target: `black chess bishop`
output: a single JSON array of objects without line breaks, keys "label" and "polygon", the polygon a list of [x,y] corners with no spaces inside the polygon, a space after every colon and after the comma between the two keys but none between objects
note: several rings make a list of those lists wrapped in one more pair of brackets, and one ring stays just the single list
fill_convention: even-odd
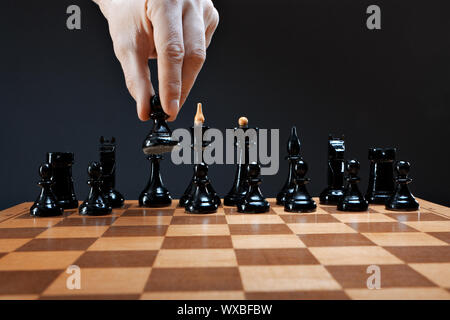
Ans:
[{"label": "black chess bishop", "polygon": [[[210,128],[204,124],[205,120],[202,109],[202,104],[198,102],[197,106],[197,110],[196,114],[194,118],[194,126],[190,128],[193,143],[191,144],[191,148],[194,154],[194,163],[198,164],[200,156],[202,160],[201,163],[206,166],[208,165],[203,162],[203,151],[210,145],[212,141],[208,140],[203,140],[203,138],[197,142],[197,134],[199,134],[203,137],[205,132]],[[195,185],[194,181],[195,177],[195,167],[194,172],[192,177],[182,196],[180,198],[178,205],[180,207],[185,207],[188,202],[193,190]],[[206,187],[209,193],[214,194],[214,200],[220,207],[221,201],[219,196],[213,187],[210,180]]]},{"label": "black chess bishop", "polygon": [[[245,196],[248,190],[247,177],[247,167],[250,162],[250,148],[255,146],[255,141],[249,137],[244,136],[244,141],[240,141],[240,139],[236,139],[235,143],[235,147],[238,155],[239,161],[237,166],[235,175],[234,180],[232,186],[230,190],[224,198],[224,205],[229,206],[235,206],[241,202]],[[253,129],[256,133],[258,130],[258,128],[250,128],[248,125],[248,119],[245,117],[240,117],[238,121],[238,127],[234,129],[235,133],[238,130],[242,130],[245,135],[249,129]]]},{"label": "black chess bishop", "polygon": [[190,213],[204,214],[208,213],[212,213],[216,212],[219,204],[217,202],[215,198],[216,194],[208,188],[210,181],[208,177],[208,167],[205,163],[201,163],[194,166],[194,178],[193,180],[194,184],[189,197],[185,206],[185,210]]},{"label": "black chess bishop", "polygon": [[124,198],[120,192],[115,189],[116,163],[115,157],[116,153],[116,145],[114,136],[109,141],[102,136],[100,139],[100,164],[103,169],[102,182],[101,188],[104,195],[113,208],[118,208],[123,206],[124,202]]},{"label": "black chess bishop", "polygon": [[298,159],[294,166],[293,175],[294,173],[294,190],[286,196],[284,210],[288,212],[311,212],[315,211],[317,206],[315,202],[310,195],[306,188],[306,184],[310,183],[310,179],[305,177],[308,170],[307,163],[302,159]]},{"label": "black chess bishop", "polygon": [[52,190],[55,196],[58,203],[62,208],[67,209],[72,209],[78,207],[78,201],[75,194],[73,185],[72,170],[72,166],[74,162],[74,154],[69,152],[47,152],[47,163],[51,166],[52,170]]},{"label": "black chess bishop", "polygon": [[238,212],[245,213],[264,213],[270,210],[270,205],[263,195],[259,187],[262,181],[260,175],[261,169],[259,165],[254,162],[247,165],[247,171],[246,177],[247,179],[248,189],[243,199],[237,204],[237,208]]},{"label": "black chess bishop", "polygon": [[393,165],[396,155],[396,148],[369,148],[368,156],[370,163],[370,168],[368,188],[365,197],[369,203],[384,204],[391,197],[394,192],[395,185],[394,182],[394,173]]},{"label": "black chess bishop", "polygon": [[296,162],[301,159],[300,152],[300,148],[301,144],[297,134],[297,130],[295,126],[292,126],[290,136],[287,143],[287,150],[288,154],[286,157],[289,163],[288,174],[287,180],[281,190],[276,197],[276,203],[279,205],[284,205],[286,200],[287,196],[293,193],[295,187],[294,174],[294,167]]},{"label": "black chess bishop", "polygon": [[146,186],[139,196],[139,205],[145,207],[163,207],[171,205],[172,198],[168,190],[164,185],[161,177],[160,170],[160,161],[164,158],[159,154],[154,154],[152,155],[148,155],[147,158],[150,162],[151,171],[150,173],[150,177]]},{"label": "black chess bishop", "polygon": [[396,187],[394,192],[392,196],[387,200],[386,205],[386,209],[390,210],[405,211],[413,211],[419,209],[419,204],[415,198],[410,191],[408,186],[412,181],[412,179],[408,177],[410,169],[410,163],[406,161],[398,161],[396,164],[396,172],[397,174],[395,179],[396,183]]},{"label": "black chess bishop", "polygon": [[358,183],[360,182],[360,178],[358,176],[360,165],[359,161],[355,160],[349,160],[346,165],[347,175],[346,179],[347,181],[347,185],[345,189],[343,197],[339,201],[337,205],[337,209],[341,211],[366,211],[368,208],[368,203],[360,191],[358,187]]},{"label": "black chess bishop", "polygon": [[339,199],[343,197],[345,185],[344,186],[345,164],[344,156],[345,150],[345,144],[344,135],[340,138],[336,138],[329,134],[328,143],[328,169],[327,174],[328,186],[321,192],[320,197],[320,203],[329,205],[331,204],[335,205],[338,203]]},{"label": "black chess bishop", "polygon": [[107,198],[103,194],[101,189],[102,183],[102,168],[99,162],[91,162],[87,170],[89,179],[88,180],[88,185],[90,186],[90,190],[87,199],[80,205],[79,210],[79,214],[84,215],[97,216],[110,214],[112,212],[112,208]]},{"label": "black chess bishop", "polygon": [[30,213],[32,216],[41,217],[58,216],[63,214],[63,209],[57,201],[55,196],[51,188],[54,183],[51,179],[52,175],[52,169],[49,163],[45,163],[40,166],[39,170],[39,174],[42,179],[37,183],[41,188],[40,194],[30,209]]}]

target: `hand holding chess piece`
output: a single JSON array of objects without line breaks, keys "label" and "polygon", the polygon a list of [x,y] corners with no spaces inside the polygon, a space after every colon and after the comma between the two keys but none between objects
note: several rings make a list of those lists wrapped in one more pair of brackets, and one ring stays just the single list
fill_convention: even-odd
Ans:
[{"label": "hand holding chess piece", "polygon": [[89,175],[88,185],[90,186],[90,190],[87,199],[80,205],[79,210],[79,214],[84,215],[90,215],[94,216],[105,215],[112,213],[112,208],[110,204],[107,199],[102,192],[101,188],[102,182],[102,168],[99,162],[92,162],[88,167],[88,177]]},{"label": "hand holding chess piece", "polygon": [[408,176],[410,169],[410,163],[406,161],[398,161],[396,164],[396,171],[397,175],[395,179],[396,183],[395,193],[390,197],[386,203],[386,209],[390,210],[407,211],[413,211],[419,209],[419,204],[410,191],[407,185],[413,181]]},{"label": "hand holding chess piece", "polygon": [[38,198],[30,208],[30,214],[33,216],[40,217],[57,216],[63,214],[63,208],[58,204],[54,194],[51,189],[53,183],[51,180],[52,175],[52,171],[51,166],[47,163],[45,163],[40,166],[39,170],[39,174],[42,179],[37,183],[41,188],[40,194]]}]

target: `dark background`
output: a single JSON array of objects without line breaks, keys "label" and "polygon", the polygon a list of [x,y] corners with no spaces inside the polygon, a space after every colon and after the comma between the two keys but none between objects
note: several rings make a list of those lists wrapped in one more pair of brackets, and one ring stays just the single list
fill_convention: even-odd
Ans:
[{"label": "dark background", "polygon": [[[239,116],[246,115],[252,125],[262,128],[279,128],[281,135],[280,171],[277,175],[264,177],[262,188],[264,195],[273,197],[285,181],[287,169],[284,159],[285,143],[292,125],[297,125],[302,143],[302,154],[309,164],[310,192],[316,196],[326,185],[327,133],[346,134],[347,158],[355,157],[361,161],[361,189],[365,191],[368,179],[367,149],[374,146],[399,148],[398,157],[412,162],[412,189],[415,195],[441,204],[450,205],[449,141],[450,99],[450,20],[448,16],[448,0],[413,1],[297,0],[217,0],[215,5],[219,12],[221,20],[208,52],[207,60],[192,92],[172,128],[189,127],[192,123],[196,102],[203,102],[207,122],[210,126],[222,129],[234,127]],[[35,199],[39,191],[37,170],[47,151],[75,151],[74,180],[78,198],[83,200],[87,196],[86,169],[89,162],[98,159],[98,137],[115,135],[118,141],[117,188],[129,199],[137,199],[149,176],[149,168],[141,150],[142,141],[149,130],[149,123],[141,123],[136,116],[134,101],[127,92],[120,66],[114,55],[106,21],[95,4],[89,0],[27,1],[2,0],[0,6],[1,28],[1,107],[0,208]],[[174,196],[179,198],[191,176],[191,165],[174,166],[169,160],[163,163],[163,179]],[[234,165],[210,166],[213,185],[222,196],[230,189],[234,172]],[[82,30],[69,31],[66,27],[66,8],[71,4],[80,5],[82,13]],[[366,9],[371,3],[381,6],[382,30],[371,31],[366,28]],[[152,64],[154,79],[157,72]]]}]

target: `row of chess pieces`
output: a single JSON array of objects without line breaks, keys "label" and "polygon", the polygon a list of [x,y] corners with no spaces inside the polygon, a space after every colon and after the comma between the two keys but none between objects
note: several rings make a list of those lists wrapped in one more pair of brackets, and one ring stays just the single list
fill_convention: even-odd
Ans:
[{"label": "row of chess pieces", "polygon": [[[358,174],[360,165],[357,160],[344,161],[345,139],[329,136],[328,145],[328,186],[320,195],[320,203],[330,205],[337,205],[338,210],[347,211],[366,211],[369,203],[385,204],[388,210],[417,210],[419,205],[407,187],[411,180],[408,176],[410,165],[407,161],[398,161],[395,166],[397,176],[393,177],[396,148],[369,148],[369,158],[371,165],[367,194],[363,196],[358,187],[359,179]],[[79,206],[74,192],[71,168],[74,160],[74,153],[52,152],[47,154],[47,161],[39,167],[41,193],[30,209],[31,216],[50,216],[61,215],[64,209],[78,208],[81,215],[103,215],[110,214],[113,208],[121,208],[124,203],[124,198],[115,188],[115,158],[116,146],[114,138],[108,140],[100,137],[100,161],[91,163],[88,168],[88,182],[90,189],[86,200]],[[163,153],[171,152],[178,143],[172,136],[166,121],[168,117],[163,111],[158,96],[153,96],[151,102],[151,118],[153,125],[142,146],[143,151],[150,163],[151,171],[149,181],[139,197],[139,205],[143,207],[164,207],[171,205],[172,197],[161,180],[160,165]],[[311,180],[305,176],[309,168],[300,153],[300,141],[295,127],[293,126],[287,145],[289,168],[288,177],[283,187],[276,197],[278,205],[283,205],[286,212],[314,212],[317,206],[305,187]],[[237,207],[238,212],[247,213],[263,213],[269,211],[270,205],[260,190],[261,181],[259,164],[243,162],[237,165],[235,178],[231,189],[224,198],[224,205]],[[222,201],[214,189],[208,176],[208,165],[204,163],[194,165],[194,174],[178,204],[189,213],[211,213],[216,212]],[[191,130],[193,135],[195,125],[201,127],[203,133],[207,130],[201,104],[198,104],[193,126]],[[250,141],[246,140],[243,146],[236,145],[245,155],[244,159],[249,160]],[[249,129],[247,117],[240,117],[237,129],[245,131]],[[202,152],[212,141],[203,141],[202,150],[195,150],[195,143],[191,146],[195,151]]]}]

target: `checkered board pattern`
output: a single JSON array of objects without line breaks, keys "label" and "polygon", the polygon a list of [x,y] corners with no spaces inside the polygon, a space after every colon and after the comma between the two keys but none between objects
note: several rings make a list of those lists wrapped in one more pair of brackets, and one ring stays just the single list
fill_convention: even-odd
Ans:
[{"label": "checkered board pattern", "polygon": [[[368,212],[358,213],[339,212],[332,206],[319,206],[315,213],[288,213],[271,201],[271,211],[265,214],[239,214],[234,207],[221,207],[216,214],[202,215],[186,214],[183,209],[175,207],[177,201],[169,208],[155,209],[139,208],[136,201],[127,201],[126,206],[105,217],[80,217],[76,210],[66,210],[64,217],[32,218],[28,212],[31,203],[24,203],[0,212],[0,299],[19,299],[224,299],[450,299],[450,209],[422,200],[420,212],[388,212],[381,206],[371,206]],[[81,289],[68,289],[66,283],[70,275],[66,271],[70,265],[78,265],[81,271]],[[366,272],[369,265],[380,266],[381,289],[367,289],[367,280],[372,274]]]}]

